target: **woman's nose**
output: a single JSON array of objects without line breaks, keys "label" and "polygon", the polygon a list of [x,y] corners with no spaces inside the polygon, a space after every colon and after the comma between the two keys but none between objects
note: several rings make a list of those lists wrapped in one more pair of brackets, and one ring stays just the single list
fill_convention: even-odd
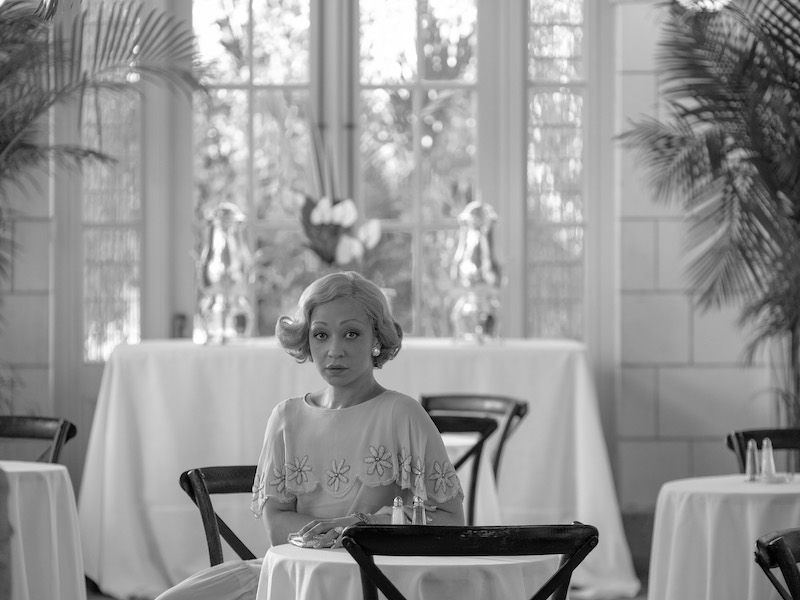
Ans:
[{"label": "woman's nose", "polygon": [[338,356],[342,355],[342,348],[341,343],[335,340],[332,340],[328,348],[328,354],[331,356]]}]

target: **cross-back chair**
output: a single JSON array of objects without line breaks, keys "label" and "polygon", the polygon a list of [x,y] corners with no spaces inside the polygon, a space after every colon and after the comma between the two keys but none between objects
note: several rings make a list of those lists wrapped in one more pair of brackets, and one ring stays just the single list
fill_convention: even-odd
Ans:
[{"label": "cross-back chair", "polygon": [[49,442],[48,447],[34,460],[41,462],[58,463],[63,445],[77,434],[77,428],[73,423],[65,419],[54,417],[9,415],[11,416],[0,416],[0,438],[15,439],[38,440]]},{"label": "cross-back chair", "polygon": [[[762,569],[769,580],[784,600],[800,600],[800,572],[797,564],[800,559],[800,527],[772,532],[764,535],[756,540],[755,561]],[[783,582],[776,574],[776,569],[782,573]]]},{"label": "cross-back chair", "polygon": [[744,474],[746,467],[746,453],[748,440],[755,440],[758,448],[760,449],[764,438],[770,438],[774,450],[785,451],[800,451],[800,428],[765,428],[763,429],[737,430],[730,433],[726,436],[726,444],[735,454],[740,472]]},{"label": "cross-back chair", "polygon": [[256,558],[254,554],[215,511],[211,497],[212,494],[251,493],[256,471],[256,465],[236,465],[234,466],[209,466],[187,470],[180,475],[179,484],[198,508],[201,516],[208,548],[210,565],[214,566],[223,562],[222,538],[243,561]]},{"label": "cross-back chair", "polygon": [[471,460],[471,474],[467,508],[467,525],[474,525],[476,496],[479,467],[485,442],[497,428],[498,424],[494,419],[487,417],[477,417],[457,415],[439,415],[433,414],[431,418],[436,426],[440,433],[473,433],[477,436],[470,448],[454,461],[453,467],[457,470],[469,460]]},{"label": "cross-back chair", "polygon": [[468,393],[449,393],[445,394],[421,394],[421,403],[429,415],[465,415],[489,417],[497,421],[499,430],[498,439],[493,446],[491,462],[494,475],[497,479],[503,451],[506,442],[528,412],[528,402],[523,400],[504,395]]},{"label": "cross-back chair", "polygon": [[573,571],[598,543],[598,533],[595,527],[576,522],[572,524],[550,525],[466,527],[458,526],[403,526],[359,525],[348,527],[342,534],[342,544],[360,566],[363,600],[377,600],[378,589],[390,600],[407,600],[404,596],[374,562],[374,555],[397,556],[495,556],[562,555],[558,569],[532,596],[531,600],[565,600]]}]

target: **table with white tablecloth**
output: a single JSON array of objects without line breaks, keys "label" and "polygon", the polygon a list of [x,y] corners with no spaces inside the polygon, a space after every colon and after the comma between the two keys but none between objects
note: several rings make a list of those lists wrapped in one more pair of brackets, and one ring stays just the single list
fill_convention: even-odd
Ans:
[{"label": "table with white tablecloth", "polygon": [[[177,485],[179,472],[196,466],[255,463],[261,446],[265,424],[272,408],[283,400],[325,385],[312,363],[297,364],[271,337],[215,346],[200,346],[184,340],[154,341],[116,348],[106,365],[89,442],[79,502],[86,571],[107,593],[122,597],[157,593],[208,564],[197,512]],[[442,339],[407,338],[399,355],[375,373],[379,383],[418,398],[422,393],[475,392],[506,394],[529,400],[530,412],[506,445],[497,485],[504,524],[562,523],[577,520],[599,527],[600,545],[577,570],[572,580],[599,595],[634,596],[639,588],[624,535],[594,389],[582,344],[573,341],[509,339],[478,344]],[[251,542],[257,554],[267,551],[263,535],[244,506],[221,502],[221,511],[249,526],[258,537]]]},{"label": "table with white tablecloth", "polygon": [[[519,556],[488,557],[476,556],[443,557],[375,556],[375,563],[406,598],[421,600],[440,600],[450,598],[462,600],[484,600],[490,598],[530,598],[556,569],[558,565],[557,558],[546,556]],[[257,600],[285,600],[289,598],[302,598],[306,600],[362,600],[362,589],[358,565],[345,549],[307,549],[286,544],[270,548],[262,565],[257,596]]]},{"label": "table with white tablecloth", "polygon": [[73,488],[66,467],[59,464],[0,460],[0,468],[6,475],[8,482],[8,516],[12,532],[10,542],[11,564],[11,600],[85,600],[86,592],[76,504]]},{"label": "table with white tablecloth", "polygon": [[800,520],[800,479],[785,483],[748,482],[742,474],[679,479],[662,485],[657,500],[649,575],[648,600],[767,600],[780,598],[754,559],[755,540],[768,532],[799,526]]}]

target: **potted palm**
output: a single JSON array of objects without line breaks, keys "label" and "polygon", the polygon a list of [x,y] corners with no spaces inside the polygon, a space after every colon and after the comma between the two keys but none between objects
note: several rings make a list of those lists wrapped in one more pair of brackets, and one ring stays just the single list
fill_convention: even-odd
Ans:
[{"label": "potted palm", "polygon": [[762,346],[781,352],[773,363],[779,376],[778,393],[786,426],[800,426],[800,7],[795,0],[739,0],[718,11],[690,10],[676,2],[665,3],[665,17],[658,47],[659,86],[666,117],[639,119],[622,136],[623,143],[637,150],[658,201],[679,202],[688,217],[689,281],[702,308],[730,304],[740,307],[740,325],[752,327],[753,334],[746,349],[749,361]]},{"label": "potted palm", "polygon": [[[54,106],[71,102],[82,103],[90,92],[102,92],[106,97],[129,90],[132,82],[164,84],[190,95],[199,85],[194,37],[191,28],[167,13],[149,8],[139,2],[113,2],[93,0],[71,18],[54,23],[59,0],[0,0],[0,285],[9,275],[14,249],[7,227],[12,211],[10,198],[15,188],[24,189],[26,185],[36,183],[37,173],[47,169],[53,161],[68,167],[78,167],[87,160],[113,161],[114,157],[97,148],[80,145],[54,145],[47,139],[47,117]],[[0,369],[0,403],[7,401],[13,375]]]}]

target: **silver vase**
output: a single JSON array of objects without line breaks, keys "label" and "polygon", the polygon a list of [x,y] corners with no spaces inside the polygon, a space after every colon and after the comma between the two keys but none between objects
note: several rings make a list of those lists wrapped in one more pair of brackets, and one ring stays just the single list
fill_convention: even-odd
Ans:
[{"label": "silver vase", "polygon": [[253,260],[246,238],[246,215],[235,203],[221,202],[204,212],[204,231],[202,248],[197,265],[198,295],[194,340],[199,343],[225,343],[229,340],[249,336],[253,328],[254,314],[249,297]]},{"label": "silver vase", "polygon": [[482,341],[486,338],[493,338],[499,335],[498,321],[500,308],[499,289],[501,282],[501,269],[495,257],[493,245],[493,228],[498,216],[492,206],[477,200],[469,203],[458,216],[459,228],[459,236],[450,275],[456,286],[456,297],[450,316],[452,331],[455,338]]}]

